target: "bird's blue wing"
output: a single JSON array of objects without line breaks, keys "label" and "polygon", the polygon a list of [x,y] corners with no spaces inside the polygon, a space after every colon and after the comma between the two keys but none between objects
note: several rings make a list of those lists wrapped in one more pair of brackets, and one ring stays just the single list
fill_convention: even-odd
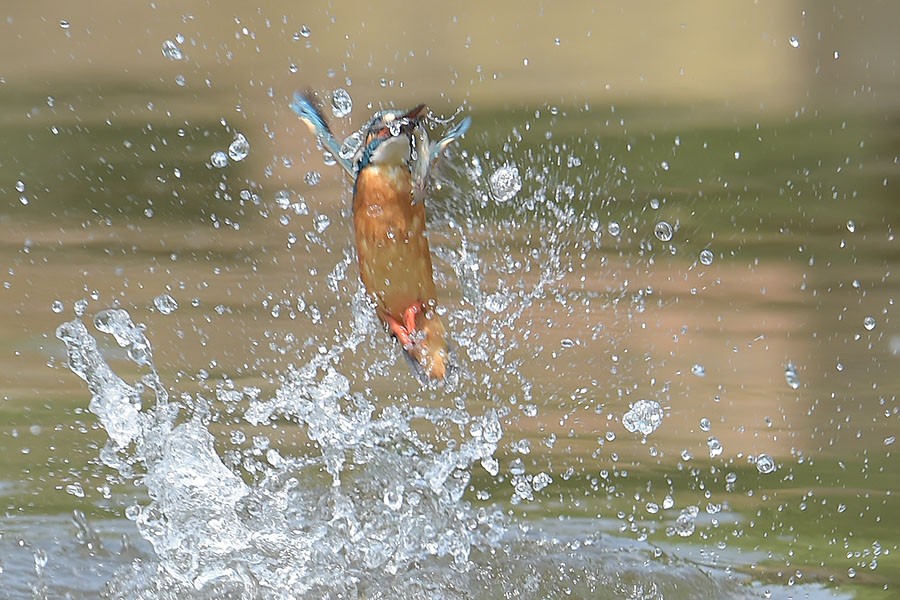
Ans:
[{"label": "bird's blue wing", "polygon": [[443,138],[433,144],[428,141],[427,134],[423,134],[422,148],[413,173],[413,203],[415,204],[423,201],[432,170],[447,146],[465,134],[471,124],[471,118],[467,116],[450,130]]},{"label": "bird's blue wing", "polygon": [[340,155],[340,145],[335,138],[327,124],[321,112],[309,94],[303,94],[295,92],[290,107],[307,126],[325,148],[344,169],[351,177],[355,175],[349,160]]}]

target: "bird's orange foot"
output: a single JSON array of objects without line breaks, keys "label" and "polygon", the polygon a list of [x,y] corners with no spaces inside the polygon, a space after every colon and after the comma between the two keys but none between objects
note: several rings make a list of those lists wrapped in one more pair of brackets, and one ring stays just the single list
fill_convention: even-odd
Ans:
[{"label": "bird's orange foot", "polygon": [[397,320],[388,315],[386,319],[389,327],[405,349],[409,349],[415,345],[413,337],[416,332],[416,315],[424,310],[424,305],[420,302],[415,302],[406,309],[403,316],[403,322],[402,324]]}]

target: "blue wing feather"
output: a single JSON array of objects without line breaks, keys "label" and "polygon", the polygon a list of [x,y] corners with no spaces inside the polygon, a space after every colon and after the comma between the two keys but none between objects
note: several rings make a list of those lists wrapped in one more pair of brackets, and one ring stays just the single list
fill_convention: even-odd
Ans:
[{"label": "blue wing feather", "polygon": [[356,176],[348,159],[340,157],[340,145],[335,138],[327,124],[321,112],[310,95],[295,92],[290,107],[307,126],[333,156],[336,161],[341,165],[348,174]]},{"label": "blue wing feather", "polygon": [[430,144],[425,135],[424,143],[427,147],[423,149],[422,155],[414,172],[413,189],[413,203],[415,204],[423,201],[432,170],[446,147],[466,133],[471,124],[471,118],[467,116],[450,130],[436,143]]}]

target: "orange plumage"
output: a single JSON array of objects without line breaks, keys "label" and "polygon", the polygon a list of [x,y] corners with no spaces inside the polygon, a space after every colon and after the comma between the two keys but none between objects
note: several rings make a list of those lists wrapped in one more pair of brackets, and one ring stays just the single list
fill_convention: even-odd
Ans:
[{"label": "orange plumage", "polygon": [[446,331],[436,311],[438,305],[428,241],[425,234],[426,214],[423,199],[431,169],[445,147],[467,130],[470,120],[466,118],[437,143],[431,144],[419,121],[424,104],[404,114],[394,110],[377,113],[366,126],[364,142],[351,161],[341,157],[340,148],[311,99],[295,93],[292,108],[319,138],[354,180],[353,215],[356,245],[361,278],[366,289],[375,302],[377,314],[401,344],[419,378],[424,381],[442,382],[451,370],[451,353]]}]

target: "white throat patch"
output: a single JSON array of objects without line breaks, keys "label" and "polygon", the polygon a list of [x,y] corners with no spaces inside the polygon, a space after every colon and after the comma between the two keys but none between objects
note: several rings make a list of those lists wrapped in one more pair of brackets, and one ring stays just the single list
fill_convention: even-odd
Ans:
[{"label": "white throat patch", "polygon": [[372,154],[369,162],[377,164],[395,164],[408,163],[410,156],[410,137],[406,134],[401,134],[381,143]]}]

